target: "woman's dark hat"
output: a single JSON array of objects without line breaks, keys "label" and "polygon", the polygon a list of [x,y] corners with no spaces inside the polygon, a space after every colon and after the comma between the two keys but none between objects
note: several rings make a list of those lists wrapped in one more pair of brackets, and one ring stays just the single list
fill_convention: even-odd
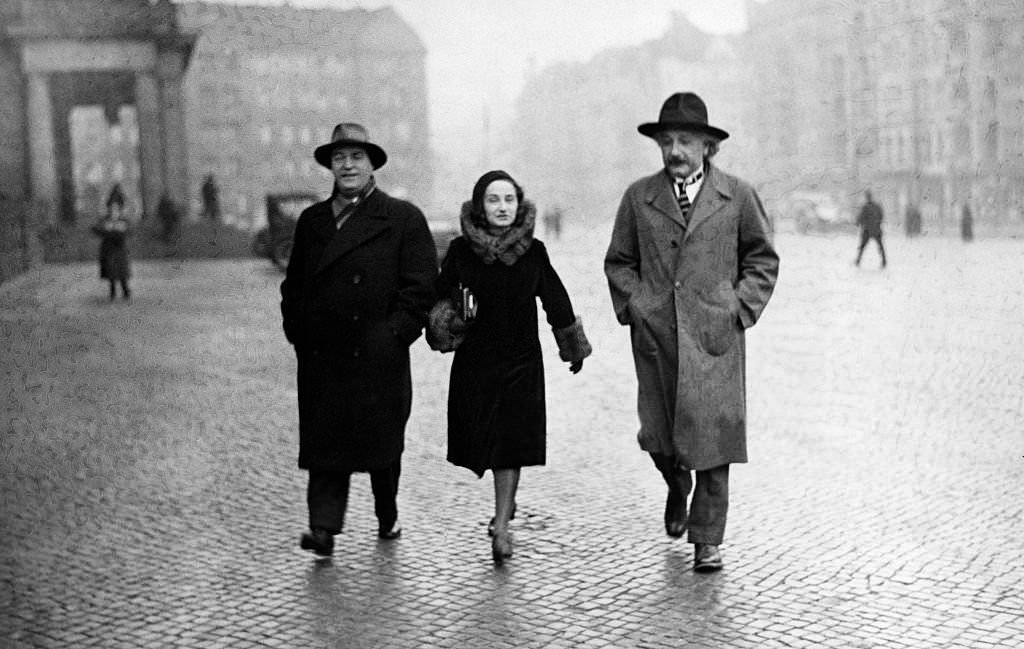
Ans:
[{"label": "woman's dark hat", "polygon": [[367,153],[374,169],[382,167],[387,161],[387,154],[381,147],[369,141],[369,136],[365,127],[357,123],[339,123],[334,129],[329,143],[317,147],[314,151],[314,156],[317,162],[326,168],[331,169],[331,157],[334,150],[339,147],[346,146],[355,146],[363,148]]},{"label": "woman's dark hat", "polygon": [[638,126],[638,130],[641,134],[654,138],[658,132],[670,129],[696,131],[709,134],[721,140],[728,138],[729,134],[724,130],[708,125],[706,105],[697,94],[689,92],[674,93],[663,104],[657,122],[644,123]]}]

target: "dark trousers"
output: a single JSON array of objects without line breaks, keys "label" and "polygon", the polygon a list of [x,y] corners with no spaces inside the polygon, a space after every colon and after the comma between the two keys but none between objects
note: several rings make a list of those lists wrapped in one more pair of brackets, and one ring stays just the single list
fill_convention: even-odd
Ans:
[{"label": "dark trousers", "polygon": [[870,240],[874,239],[877,243],[881,258],[881,263],[882,267],[885,267],[887,263],[885,250],[882,241],[882,237],[881,233],[870,233],[863,229],[862,231],[855,264],[859,265],[861,260],[862,254],[867,244]]},{"label": "dark trousers", "polygon": [[116,285],[119,283],[121,287],[123,297],[126,298],[130,297],[130,288],[129,290],[127,279],[122,278],[118,280],[112,279],[109,280],[110,288],[110,299],[114,300],[116,296]]},{"label": "dark trousers", "polygon": [[[307,500],[309,511],[309,523],[311,529],[321,528],[332,534],[339,534],[343,527],[348,498],[351,472],[335,471],[310,470],[307,492]],[[375,512],[380,529],[389,530],[397,520],[397,496],[402,462],[398,459],[389,467],[369,472],[375,504]]]},{"label": "dark trousers", "polygon": [[692,489],[693,493],[689,506],[688,539],[689,543],[700,543],[718,545],[722,543],[726,523],[728,506],[728,480],[729,468],[728,464],[696,472],[696,486],[690,471],[679,466],[672,457],[651,452],[651,457],[670,490],[685,501]]}]

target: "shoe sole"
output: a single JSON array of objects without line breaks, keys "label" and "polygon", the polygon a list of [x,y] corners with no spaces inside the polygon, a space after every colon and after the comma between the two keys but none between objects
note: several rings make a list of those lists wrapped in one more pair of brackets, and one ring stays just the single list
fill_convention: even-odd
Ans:
[{"label": "shoe sole", "polygon": [[699,564],[694,566],[694,572],[706,573],[719,571],[723,568],[723,564],[720,561],[715,563],[709,563]]}]

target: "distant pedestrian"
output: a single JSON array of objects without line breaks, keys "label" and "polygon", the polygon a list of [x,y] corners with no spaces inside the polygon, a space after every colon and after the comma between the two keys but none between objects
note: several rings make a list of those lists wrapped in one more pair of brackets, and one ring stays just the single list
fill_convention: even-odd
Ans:
[{"label": "distant pedestrian", "polygon": [[560,239],[562,228],[563,212],[560,207],[555,206],[545,211],[544,220],[545,232],[556,239]]},{"label": "distant pedestrian", "polygon": [[220,220],[219,189],[212,173],[206,176],[201,187],[201,195],[203,206],[203,216],[208,219],[215,222]]},{"label": "distant pedestrian", "polygon": [[507,527],[515,512],[517,491],[522,467],[546,464],[546,420],[544,366],[538,334],[537,299],[541,302],[558,345],[560,358],[570,364],[570,372],[578,373],[591,350],[580,320],[574,312],[566,289],[551,264],[545,246],[534,237],[535,207],[523,197],[523,190],[509,174],[498,169],[481,175],[461,212],[462,236],[452,240],[442,264],[436,288],[441,299],[431,313],[428,340],[435,349],[455,352],[451,370],[448,404],[448,462],[472,470],[479,478],[490,469],[494,478],[495,508],[489,529],[492,536],[492,558],[497,564],[512,556],[512,538]]},{"label": "distant pedestrian", "polygon": [[356,123],[341,123],[334,128],[331,141],[314,149],[314,159],[334,174],[333,196],[302,211],[295,226],[294,244],[281,287],[284,334],[296,351],[299,422],[299,468],[309,472],[307,494],[310,530],[301,537],[300,546],[323,557],[333,554],[334,536],[342,532],[352,472],[369,472],[380,539],[390,540],[400,536],[397,501],[405,427],[411,408],[412,392],[409,347],[421,334],[433,301],[438,258],[426,218],[413,203],[393,198],[376,187],[373,173],[388,161],[384,149],[370,141],[367,129]]},{"label": "distant pedestrian", "polygon": [[968,203],[963,203],[960,225],[961,238],[964,242],[968,242],[972,241],[974,237],[973,230],[973,216]]},{"label": "distant pedestrian", "polygon": [[859,266],[865,246],[871,240],[875,240],[877,244],[881,258],[881,267],[885,268],[887,264],[886,255],[882,239],[882,224],[884,216],[882,208],[872,199],[871,191],[865,191],[865,202],[860,211],[857,218],[857,224],[860,228],[860,241],[855,261],[855,265]]},{"label": "distant pedestrian", "polygon": [[161,240],[169,244],[174,238],[177,233],[181,218],[181,211],[179,207],[167,194],[163,194],[158,204],[157,211],[157,217],[161,224]]},{"label": "distant pedestrian", "polygon": [[920,209],[913,203],[908,203],[905,216],[905,234],[907,238],[913,238],[919,236],[922,230],[922,218]]},{"label": "distant pedestrian", "polygon": [[[688,541],[694,545],[694,569],[701,572],[719,570],[723,564],[719,548],[724,536],[728,503],[729,464],[746,462],[745,330],[755,324],[773,292],[780,260],[772,244],[770,224],[757,194],[749,184],[718,169],[711,161],[728,133],[708,124],[706,104],[695,93],[674,93],[663,104],[658,121],[639,125],[639,132],[657,141],[665,168],[630,185],[620,203],[604,264],[616,318],[629,327],[638,382],[639,445],[648,452],[668,487],[664,516],[666,534],[677,539],[689,529]],[[689,518],[686,498],[694,490]]]},{"label": "distant pedestrian", "polygon": [[115,301],[117,285],[120,285],[123,300],[129,300],[131,295],[129,284],[131,270],[127,239],[130,232],[130,226],[124,215],[124,198],[119,185],[115,185],[107,199],[107,213],[101,221],[92,227],[91,231],[101,239],[98,254],[99,260],[100,278],[109,281],[109,300]]}]

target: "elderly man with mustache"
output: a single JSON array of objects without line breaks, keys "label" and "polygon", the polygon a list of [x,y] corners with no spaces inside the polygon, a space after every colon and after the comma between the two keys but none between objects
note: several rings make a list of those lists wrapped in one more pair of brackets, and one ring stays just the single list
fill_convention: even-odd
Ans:
[{"label": "elderly man with mustache", "polygon": [[[749,184],[716,168],[711,161],[728,132],[708,124],[706,105],[696,93],[675,93],[664,102],[658,121],[639,125],[638,132],[655,140],[662,153],[663,169],[630,185],[621,201],[604,265],[618,322],[629,326],[639,389],[639,446],[648,453],[669,487],[664,516],[666,534],[677,539],[687,532],[694,549],[694,569],[699,572],[719,571],[723,565],[719,547],[723,539],[728,505],[729,464],[746,462],[745,363],[744,330],[755,323],[772,295],[780,261],[772,245],[770,224],[758,196]],[[688,516],[687,498],[693,490]]]}]

